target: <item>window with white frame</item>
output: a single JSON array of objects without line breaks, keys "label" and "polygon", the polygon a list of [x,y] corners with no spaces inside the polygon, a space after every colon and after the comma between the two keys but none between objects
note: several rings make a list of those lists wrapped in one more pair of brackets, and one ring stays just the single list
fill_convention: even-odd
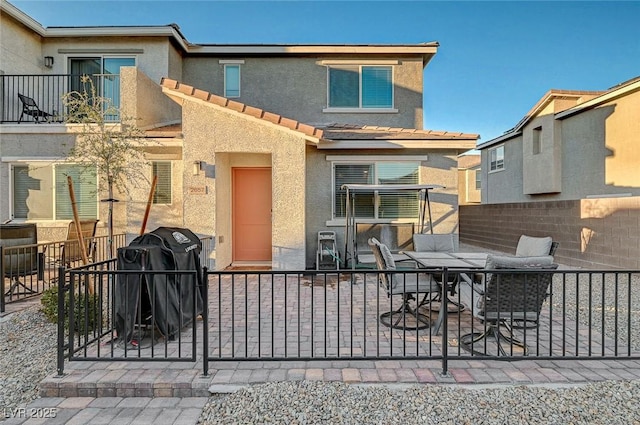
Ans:
[{"label": "window with white frame", "polygon": [[231,98],[240,97],[240,64],[224,64],[224,91],[225,97]]},{"label": "window with white frame", "polygon": [[[419,184],[419,162],[412,161],[402,162],[381,161],[377,162],[370,161],[366,162],[333,162],[334,197],[334,218],[344,218],[346,214],[346,190],[341,187],[345,184]],[[417,218],[419,214],[419,202],[417,193],[399,192],[395,193],[371,191],[370,193],[360,192],[354,194],[354,216],[358,218],[385,219]]]},{"label": "window with white frame", "polygon": [[489,160],[490,164],[489,171],[495,171],[504,169],[504,145],[499,146],[489,150]]},{"label": "window with white frame", "polygon": [[357,108],[386,109],[394,107],[393,96],[393,66],[333,65],[328,67],[328,108]]},{"label": "window with white frame", "polygon": [[153,204],[172,204],[172,169],[170,161],[152,161],[152,173],[153,177],[157,177],[156,185],[153,196]]},{"label": "window with white frame", "polygon": [[12,182],[13,218],[17,219],[40,220],[68,220],[73,219],[73,212],[68,187],[67,176],[71,176],[72,180],[78,213],[81,219],[98,219],[97,179],[95,168],[74,164],[50,164],[34,163],[32,164],[17,164],[12,166]]},{"label": "window with white frame", "polygon": [[480,190],[481,188],[481,170],[479,169],[477,170],[475,170],[475,188],[476,190]]}]

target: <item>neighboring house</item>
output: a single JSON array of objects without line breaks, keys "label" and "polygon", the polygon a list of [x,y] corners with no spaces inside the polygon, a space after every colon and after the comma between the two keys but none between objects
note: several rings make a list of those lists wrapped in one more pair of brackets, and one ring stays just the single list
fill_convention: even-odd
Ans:
[{"label": "neighboring house", "polygon": [[479,204],[481,201],[481,161],[480,154],[473,151],[463,154],[458,157],[458,183],[459,205],[466,205]]},{"label": "neighboring house", "polygon": [[482,204],[489,204],[562,200],[575,200],[584,198],[634,196],[640,195],[640,174],[638,170],[640,157],[640,77],[620,84],[606,91],[595,92],[583,91],[550,90],[515,127],[499,137],[478,146],[482,157]]},{"label": "neighboring house", "polygon": [[[0,0],[2,8],[0,69],[2,73],[0,191],[0,219],[37,222],[40,238],[57,239],[70,218],[63,176],[80,172],[78,166],[64,162],[65,149],[74,143],[74,125],[56,122],[64,110],[59,95],[74,88],[80,74],[92,74],[102,94],[111,97],[128,115],[135,116],[152,143],[145,149],[150,166],[140,172],[159,177],[147,228],[159,226],[186,227],[201,235],[215,237],[215,247],[210,266],[219,270],[231,264],[267,264],[277,269],[301,269],[314,266],[317,231],[336,230],[339,246],[344,246],[344,183],[433,183],[446,187],[431,194],[435,232],[456,232],[458,223],[458,155],[475,147],[478,135],[423,129],[423,70],[437,52],[438,43],[398,45],[216,45],[188,43],[175,25],[147,27],[91,27],[45,28],[4,0]],[[417,196],[370,194],[359,199],[358,220],[370,222],[417,221],[419,213]],[[139,232],[149,188],[133,188],[115,207],[116,228],[132,237]],[[106,220],[105,205],[99,203],[95,179],[85,178],[76,194],[80,197],[81,215]],[[34,116],[21,116],[22,105],[17,96],[18,92],[34,99],[39,108],[53,115],[48,122],[35,123]]]}]

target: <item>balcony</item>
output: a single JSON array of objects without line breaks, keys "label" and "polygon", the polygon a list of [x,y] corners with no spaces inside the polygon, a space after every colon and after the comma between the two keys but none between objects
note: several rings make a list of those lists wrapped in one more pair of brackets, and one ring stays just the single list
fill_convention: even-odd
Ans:
[{"label": "balcony", "polygon": [[[81,92],[84,88],[81,79],[84,75],[64,74],[50,75],[0,75],[0,123],[64,123],[68,113],[63,101],[63,94],[74,91]],[[111,99],[111,104],[119,110],[120,102],[120,74],[94,74],[90,76],[99,97]],[[105,116],[106,121],[118,122],[120,119],[119,114]],[[26,109],[30,109],[31,113],[27,113]],[[19,94],[24,96],[21,101]],[[31,104],[25,105],[25,100]]]}]

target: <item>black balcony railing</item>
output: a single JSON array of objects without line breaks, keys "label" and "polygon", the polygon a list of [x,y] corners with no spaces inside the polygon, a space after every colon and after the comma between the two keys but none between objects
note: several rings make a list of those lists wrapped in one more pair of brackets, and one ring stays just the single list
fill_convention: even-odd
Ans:
[{"label": "black balcony railing", "polygon": [[[435,302],[422,304],[420,311],[431,327],[413,327],[402,321],[390,328],[381,319],[385,312],[398,310],[403,304],[402,296],[389,296],[379,282],[379,272],[375,270],[343,271],[204,271],[202,280],[192,279],[190,285],[204,285],[189,291],[201,293],[205,307],[201,313],[186,314],[182,331],[167,338],[155,326],[163,320],[146,300],[157,300],[165,295],[154,285],[147,285],[138,295],[139,304],[130,306],[134,319],[122,333],[137,332],[134,345],[119,335],[114,320],[114,297],[132,289],[122,281],[125,275],[133,273],[149,281],[155,281],[158,272],[107,270],[92,266],[70,270],[60,299],[73,292],[72,302],[87,303],[85,281],[90,280],[96,287],[93,309],[88,305],[68,306],[67,328],[76,329],[75,335],[68,334],[68,343],[59,343],[58,372],[63,373],[64,359],[92,361],[202,361],[203,373],[207,374],[209,361],[243,361],[432,359],[441,361],[443,372],[447,372],[449,359],[471,360],[478,356],[499,360],[640,359],[640,315],[637,309],[640,296],[640,271],[534,271],[528,270],[456,270],[455,274],[484,277],[485,282],[492,280],[499,285],[484,293],[472,289],[478,285],[473,278],[466,281],[471,292],[459,290],[452,294],[446,284],[438,296],[449,300],[447,307]],[[177,275],[193,275],[194,270],[159,272],[162,280]],[[446,279],[450,270],[433,269]],[[188,300],[183,303],[184,312],[193,311]],[[397,271],[406,277],[421,271]],[[98,327],[76,326],[95,322]],[[460,303],[477,307],[459,309]],[[58,327],[63,333],[66,325],[61,322]]]},{"label": "black balcony railing", "polygon": [[[55,74],[53,75],[0,75],[0,123],[63,123],[68,114],[63,99],[64,94],[74,91],[82,92],[85,88],[82,81],[83,75],[63,74]],[[119,108],[120,102],[120,76],[116,74],[96,74],[90,76],[98,96],[109,99],[114,107]],[[118,121],[120,117],[116,114],[105,116],[105,121]],[[22,100],[19,95],[23,96]]]}]

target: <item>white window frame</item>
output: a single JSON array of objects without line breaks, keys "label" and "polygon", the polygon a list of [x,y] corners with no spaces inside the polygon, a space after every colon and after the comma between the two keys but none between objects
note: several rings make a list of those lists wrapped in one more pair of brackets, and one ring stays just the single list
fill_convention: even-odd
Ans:
[{"label": "white window frame", "polygon": [[[324,113],[397,113],[398,109],[395,106],[395,65],[398,61],[389,61],[392,63],[378,63],[356,64],[348,62],[341,63],[339,62],[323,62],[326,67],[327,78],[326,101],[326,106],[323,110]],[[386,67],[391,69],[391,107],[370,108],[362,106],[362,69],[366,67]],[[332,68],[340,68],[340,65],[358,67],[358,107],[334,107],[330,106],[330,91],[331,86],[330,79],[330,72]]]},{"label": "white window frame", "polygon": [[[327,156],[327,160],[331,161],[331,179],[332,205],[331,220],[327,221],[327,225],[344,225],[346,217],[336,217],[336,194],[335,190],[336,186],[335,165],[374,165],[374,181],[378,182],[378,169],[377,165],[383,163],[403,163],[416,165],[418,170],[418,176],[422,165],[421,162],[427,157],[417,157],[393,156],[382,158],[375,156],[371,157],[363,156],[356,156],[351,159],[343,159],[336,160],[334,156]],[[374,217],[357,217],[359,222],[385,223],[392,222],[417,222],[419,217],[400,217],[391,219],[389,218],[379,218],[380,198],[380,194],[376,192],[374,195]],[[415,214],[420,215],[417,209]]]},{"label": "white window frame", "polygon": [[[237,98],[241,97],[241,89],[242,83],[241,85],[242,76],[241,65],[244,65],[244,60],[220,60],[218,63],[223,65],[223,93],[224,97],[229,98]],[[238,69],[238,95],[234,95],[232,96],[227,94],[227,71],[228,67],[233,67]]]},{"label": "white window frame", "polygon": [[[504,170],[505,155],[504,150],[505,152],[505,144],[498,145],[500,146],[493,147],[488,150],[489,173],[498,172]],[[502,161],[500,162],[499,150],[501,153],[501,157]],[[495,152],[495,160],[493,157]]]},{"label": "white window frame", "polygon": [[152,201],[153,205],[173,205],[173,161],[165,160],[152,160],[151,163],[151,170],[152,180],[155,176],[154,171],[154,164],[158,163],[165,164],[169,164],[169,171],[168,176],[169,182],[168,189],[169,193],[168,194],[169,202],[156,202],[156,194],[159,190],[159,186],[157,184],[154,192]]},{"label": "white window frame", "polygon": [[[57,215],[56,172],[55,168],[59,165],[65,166],[72,165],[81,165],[74,162],[62,162],[51,160],[41,160],[43,159],[29,160],[26,159],[13,162],[9,164],[9,180],[10,185],[9,189],[10,193],[9,197],[10,213],[11,218],[17,222],[68,222],[70,218],[59,218]],[[52,218],[35,218],[15,217],[15,192],[14,169],[17,167],[38,167],[36,166],[46,167],[50,167],[51,171],[51,187],[52,189],[51,196]],[[95,191],[96,213],[95,217],[87,217],[87,219],[100,219],[99,184],[99,177],[96,169],[96,184]]]}]

